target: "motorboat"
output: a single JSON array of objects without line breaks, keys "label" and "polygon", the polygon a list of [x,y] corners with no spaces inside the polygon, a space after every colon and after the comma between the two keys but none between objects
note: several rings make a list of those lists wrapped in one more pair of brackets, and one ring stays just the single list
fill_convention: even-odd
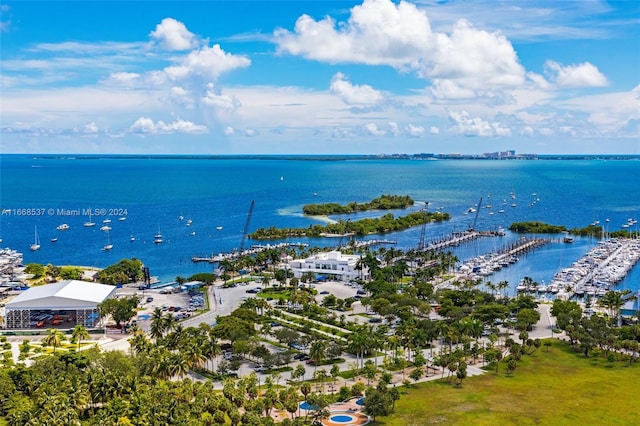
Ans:
[{"label": "motorboat", "polygon": [[113,229],[109,226],[105,225],[101,227],[100,230],[105,232],[110,230]]},{"label": "motorboat", "polygon": [[64,223],[56,227],[57,230],[62,231],[68,230],[70,228],[68,224]]},{"label": "motorboat", "polygon": [[159,244],[163,243],[163,236],[160,232],[160,229],[158,229],[158,233],[154,236],[154,242],[155,244]]}]

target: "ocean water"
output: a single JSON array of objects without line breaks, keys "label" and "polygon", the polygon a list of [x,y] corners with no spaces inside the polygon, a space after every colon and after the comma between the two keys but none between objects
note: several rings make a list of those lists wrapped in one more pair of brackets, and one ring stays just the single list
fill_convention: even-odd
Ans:
[{"label": "ocean water", "polygon": [[[467,210],[481,201],[475,229],[507,228],[512,222],[534,220],[571,227],[583,227],[597,220],[611,231],[621,228],[628,218],[640,219],[640,160],[539,160],[535,161],[449,160],[427,161],[349,157],[177,157],[67,156],[1,155],[0,160],[0,231],[1,245],[22,251],[25,262],[83,265],[105,267],[123,258],[139,257],[162,281],[214,269],[212,264],[191,262],[191,257],[223,252],[239,247],[252,199],[255,204],[249,224],[249,233],[260,227],[305,227],[319,221],[302,216],[302,205],[310,203],[367,201],[383,194],[407,194],[419,202],[412,210],[421,209],[427,201],[429,210],[439,208],[451,214],[451,221],[426,226],[426,239],[434,238],[468,228],[476,216]],[[552,244],[527,255],[521,262],[490,277],[492,281],[508,280],[514,287],[524,275],[549,282],[556,271],[571,264],[598,242],[580,237],[574,244]],[[509,233],[505,237],[482,239],[453,250],[461,260],[498,249],[520,236]],[[419,227],[401,232],[367,237],[394,239],[400,248],[416,247],[421,232]],[[640,289],[640,267],[636,267],[621,284],[619,288]],[[101,214],[91,217],[98,224],[93,229],[81,226],[90,218],[82,213],[86,208]],[[42,248],[35,252],[28,251],[37,229]],[[295,240],[320,245],[336,245],[337,240]],[[109,237],[98,229],[106,218],[111,218]],[[164,244],[153,244],[153,238],[159,231],[164,237]],[[62,210],[80,210],[80,216],[64,215]],[[109,238],[114,247],[110,252],[101,250]],[[56,226],[67,223],[70,230],[57,232]],[[248,240],[244,246],[263,242]],[[366,212],[361,217],[379,214]]]}]

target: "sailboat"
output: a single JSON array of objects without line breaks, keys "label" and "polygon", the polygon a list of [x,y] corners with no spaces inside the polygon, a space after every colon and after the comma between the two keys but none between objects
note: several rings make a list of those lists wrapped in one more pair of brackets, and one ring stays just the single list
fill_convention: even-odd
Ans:
[{"label": "sailboat", "polygon": [[157,244],[163,243],[163,237],[161,233],[160,234],[160,230],[158,227],[158,232],[154,237],[154,243]]},{"label": "sailboat", "polygon": [[93,227],[97,224],[96,223],[92,221],[92,214],[90,209],[89,211],[89,220],[82,225],[85,227]]},{"label": "sailboat", "polygon": [[108,251],[112,249],[113,248],[113,244],[111,244],[110,239],[110,235],[108,231],[107,232],[107,244],[104,245],[102,250],[104,251]]},{"label": "sailboat", "polygon": [[35,226],[34,230],[35,236],[34,240],[34,244],[31,245],[30,248],[31,251],[36,251],[40,249],[40,243],[37,231],[37,226]]}]

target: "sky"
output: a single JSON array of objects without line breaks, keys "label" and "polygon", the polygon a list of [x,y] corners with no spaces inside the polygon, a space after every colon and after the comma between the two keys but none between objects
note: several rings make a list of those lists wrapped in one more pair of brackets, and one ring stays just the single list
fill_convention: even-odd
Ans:
[{"label": "sky", "polygon": [[227,154],[350,154],[451,153],[476,154],[514,149],[518,153],[561,154],[640,154],[640,2],[587,0],[480,0],[240,1],[161,1],[4,1],[0,2],[0,153]]}]

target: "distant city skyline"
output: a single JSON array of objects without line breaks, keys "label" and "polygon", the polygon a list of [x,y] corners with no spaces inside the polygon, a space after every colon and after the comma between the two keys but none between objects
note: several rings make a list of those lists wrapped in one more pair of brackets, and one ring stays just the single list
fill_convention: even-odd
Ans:
[{"label": "distant city skyline", "polygon": [[360,1],[33,2],[29,1],[0,2],[0,153],[174,154],[344,154],[459,153],[463,155],[508,152],[551,154],[640,154],[640,3],[632,1],[511,1],[364,0]]}]

